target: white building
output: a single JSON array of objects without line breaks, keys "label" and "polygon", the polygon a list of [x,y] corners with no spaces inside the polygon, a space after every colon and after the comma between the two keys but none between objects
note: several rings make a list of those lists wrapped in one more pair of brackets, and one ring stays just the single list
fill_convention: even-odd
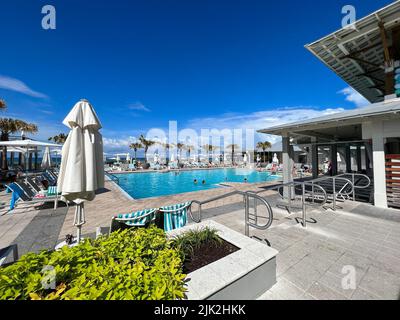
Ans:
[{"label": "white building", "polygon": [[356,22],[352,27],[343,28],[305,47],[370,102],[370,106],[300,122],[259,130],[264,133],[282,136],[284,172],[284,181],[292,181],[293,149],[292,143],[308,148],[311,153],[313,176],[317,177],[320,173],[319,168],[321,157],[332,164],[333,174],[355,172],[369,174],[373,180],[375,205],[384,208],[389,206],[400,208],[400,64],[400,0]]}]

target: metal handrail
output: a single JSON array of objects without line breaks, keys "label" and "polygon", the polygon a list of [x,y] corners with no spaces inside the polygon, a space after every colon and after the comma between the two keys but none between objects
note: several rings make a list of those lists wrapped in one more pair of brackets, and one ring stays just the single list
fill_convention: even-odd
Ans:
[{"label": "metal handrail", "polygon": [[[354,200],[354,193],[355,195],[354,189],[354,185],[351,180],[348,179],[343,177],[337,176],[326,176],[328,177],[323,177],[319,178],[309,181],[309,183],[314,184],[318,183],[323,181],[332,180],[332,210],[336,211],[336,203],[338,199],[339,196],[344,200],[351,195],[353,196],[353,202]],[[337,192],[336,191],[336,181],[339,180],[344,181],[346,182],[342,188]],[[349,186],[351,187],[351,191],[346,193],[345,189]]]},{"label": "metal handrail", "polygon": [[[370,187],[372,182],[369,176],[368,176],[364,174],[352,173],[344,173],[346,174],[341,174],[336,177],[340,177],[351,176],[351,180],[353,185],[353,201],[355,201],[355,195],[356,197],[355,190],[356,189],[365,189]],[[368,181],[367,185],[356,185],[355,180],[356,175],[358,177],[364,178]]]},{"label": "metal handrail", "polygon": [[[203,201],[193,200],[191,204],[195,203],[199,205],[198,212],[198,216],[196,220],[193,216],[192,206],[189,207],[189,213],[190,217],[194,222],[199,223],[202,221],[202,205],[203,205],[236,195],[242,195],[243,197],[245,208],[245,235],[249,237],[249,228],[252,227],[259,230],[264,230],[268,229],[271,225],[273,221],[273,212],[272,208],[268,202],[263,198],[259,196],[253,192],[248,191],[244,192],[244,191],[235,190],[235,191],[211,198]],[[258,224],[256,204],[257,204],[257,200],[264,204],[267,209],[268,213],[268,222],[263,225]],[[255,223],[250,221],[250,198],[254,198],[255,210],[254,214],[255,220],[254,218]]]},{"label": "metal handrail", "polygon": [[[323,207],[326,203],[328,199],[327,192],[323,187],[318,185],[314,185],[309,182],[305,182],[294,181],[290,182],[271,186],[257,192],[255,194],[259,194],[264,192],[273,190],[277,190],[279,195],[284,199],[285,198],[284,191],[280,195],[280,190],[283,188],[288,188],[287,201],[288,199],[287,207],[287,211],[291,212],[292,203],[293,199],[292,194],[293,189],[297,186],[301,186],[301,190],[302,192],[301,196],[302,210],[302,226],[306,228],[307,220],[307,206],[321,206]],[[322,194],[322,198],[321,202],[317,204],[315,201],[315,197],[316,191],[315,189],[319,189]],[[311,196],[312,202],[310,203],[305,200]],[[306,190],[306,186],[311,187],[311,194],[310,196],[310,191]],[[294,191],[294,197],[296,197],[296,193],[295,188]]]}]

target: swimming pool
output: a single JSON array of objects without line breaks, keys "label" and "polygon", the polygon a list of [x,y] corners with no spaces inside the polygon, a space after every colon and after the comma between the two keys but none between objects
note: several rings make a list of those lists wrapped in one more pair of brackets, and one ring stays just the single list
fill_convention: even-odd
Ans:
[{"label": "swimming pool", "polygon": [[[277,180],[277,176],[272,176],[267,172],[259,172],[254,170],[246,169],[222,168],[224,169],[194,170],[175,172],[155,172],[118,174],[120,187],[135,199],[140,199],[154,197],[171,195],[188,192],[212,189],[222,187],[217,184],[228,182],[246,182],[253,183]],[[193,182],[197,179],[197,184]]]}]

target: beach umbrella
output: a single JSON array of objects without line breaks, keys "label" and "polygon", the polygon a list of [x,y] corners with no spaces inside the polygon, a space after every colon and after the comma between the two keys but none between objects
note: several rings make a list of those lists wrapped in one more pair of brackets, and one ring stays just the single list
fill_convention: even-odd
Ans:
[{"label": "beach umbrella", "polygon": [[246,153],[243,157],[243,160],[246,164],[248,160],[248,159],[247,155]]},{"label": "beach umbrella", "polygon": [[42,169],[47,169],[51,168],[51,158],[50,151],[49,147],[46,147],[44,152],[42,161],[41,166]]},{"label": "beach umbrella", "polygon": [[126,160],[128,162],[132,161],[131,160],[131,157],[129,153],[127,153]]},{"label": "beach umbrella", "polygon": [[81,239],[81,230],[82,226],[85,222],[84,209],[84,201],[92,201],[95,197],[95,191],[104,187],[103,141],[99,130],[102,126],[91,104],[86,100],[80,100],[73,108],[62,123],[71,129],[66,141],[62,149],[62,158],[58,182],[58,191],[61,192],[61,196],[66,200],[75,202],[76,206],[74,224],[77,228],[77,242],[79,243]]},{"label": "beach umbrella", "polygon": [[116,157],[116,161],[119,162],[120,162],[120,156],[118,154]]},{"label": "beach umbrella", "polygon": [[171,155],[170,162],[175,162],[175,157],[173,152]]},{"label": "beach umbrella", "polygon": [[156,154],[155,152],[153,160],[155,164],[156,163],[157,163],[159,159],[158,156],[157,152]]}]

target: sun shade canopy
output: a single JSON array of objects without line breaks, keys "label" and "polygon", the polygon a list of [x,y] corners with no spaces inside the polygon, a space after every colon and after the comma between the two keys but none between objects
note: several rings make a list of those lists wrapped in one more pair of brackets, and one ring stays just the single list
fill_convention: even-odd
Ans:
[{"label": "sun shade canopy", "polygon": [[[305,46],[306,48],[352,87],[368,100],[372,103],[383,101],[385,93],[385,55],[390,55],[399,60],[400,48],[400,0],[395,2],[357,21],[348,28],[343,28],[319,40]],[[385,51],[388,47],[391,51]]]}]

